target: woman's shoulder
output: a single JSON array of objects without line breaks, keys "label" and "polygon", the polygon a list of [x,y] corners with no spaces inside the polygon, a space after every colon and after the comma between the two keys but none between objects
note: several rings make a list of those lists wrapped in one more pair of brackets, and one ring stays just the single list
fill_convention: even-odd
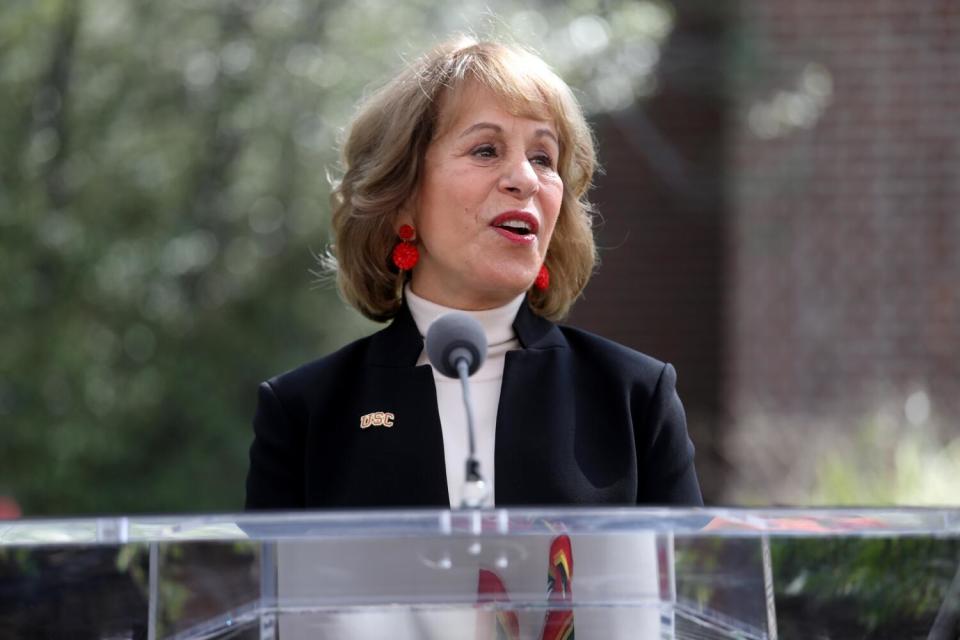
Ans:
[{"label": "woman's shoulder", "polygon": [[306,363],[269,379],[267,383],[272,387],[294,392],[309,392],[315,394],[319,388],[335,392],[360,383],[365,367],[392,368],[414,366],[423,348],[423,341],[409,311],[404,307],[386,326],[372,334],[354,341],[329,354]]},{"label": "woman's shoulder", "polygon": [[332,381],[342,381],[353,370],[359,369],[367,358],[371,344],[377,334],[373,334],[354,341],[330,353],[307,362],[269,378],[266,382],[277,394],[298,394],[328,387]]},{"label": "woman's shoulder", "polygon": [[641,352],[609,339],[579,328],[566,325],[558,325],[569,347],[579,361],[588,362],[601,370],[611,370],[629,374],[640,379],[656,381],[666,370],[673,371],[672,366],[650,355]]}]

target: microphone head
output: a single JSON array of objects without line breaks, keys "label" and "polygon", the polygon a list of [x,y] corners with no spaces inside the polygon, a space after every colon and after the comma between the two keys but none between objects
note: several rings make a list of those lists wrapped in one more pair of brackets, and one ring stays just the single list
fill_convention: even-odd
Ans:
[{"label": "microphone head", "polygon": [[468,369],[470,376],[479,369],[485,358],[487,350],[487,340],[482,327],[479,322],[467,314],[460,312],[453,312],[442,316],[433,322],[428,329],[426,337],[426,349],[430,362],[436,370],[449,377],[459,378],[455,362],[462,357],[467,360]]}]

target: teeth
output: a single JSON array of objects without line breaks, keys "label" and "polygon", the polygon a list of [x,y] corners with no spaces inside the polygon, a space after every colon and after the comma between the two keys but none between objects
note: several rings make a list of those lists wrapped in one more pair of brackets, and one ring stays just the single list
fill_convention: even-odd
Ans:
[{"label": "teeth", "polygon": [[522,221],[509,221],[500,226],[512,230],[517,230],[526,233],[530,233],[531,227],[528,222]]}]

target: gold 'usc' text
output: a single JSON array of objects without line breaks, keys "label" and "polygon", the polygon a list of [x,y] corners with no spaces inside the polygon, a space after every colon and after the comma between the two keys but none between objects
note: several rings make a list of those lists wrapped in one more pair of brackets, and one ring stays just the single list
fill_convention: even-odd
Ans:
[{"label": "gold 'usc' text", "polygon": [[360,428],[364,429],[373,426],[393,427],[395,417],[393,413],[385,412],[375,412],[361,416],[360,421]]}]

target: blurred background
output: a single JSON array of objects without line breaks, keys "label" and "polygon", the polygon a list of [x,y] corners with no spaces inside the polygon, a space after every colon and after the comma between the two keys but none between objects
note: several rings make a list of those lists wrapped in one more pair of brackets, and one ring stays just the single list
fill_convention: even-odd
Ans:
[{"label": "blurred background", "polygon": [[315,281],[315,256],[328,245],[328,175],[337,176],[337,142],[358,100],[418,53],[461,29],[533,46],[575,88],[596,130],[604,172],[595,181],[602,265],[569,321],[677,365],[706,500],[713,504],[960,504],[960,6],[953,0],[741,0],[737,2],[641,0],[466,0],[444,7],[428,1],[354,0],[4,0],[0,13],[0,516],[240,510],[257,383],[377,329]]}]

